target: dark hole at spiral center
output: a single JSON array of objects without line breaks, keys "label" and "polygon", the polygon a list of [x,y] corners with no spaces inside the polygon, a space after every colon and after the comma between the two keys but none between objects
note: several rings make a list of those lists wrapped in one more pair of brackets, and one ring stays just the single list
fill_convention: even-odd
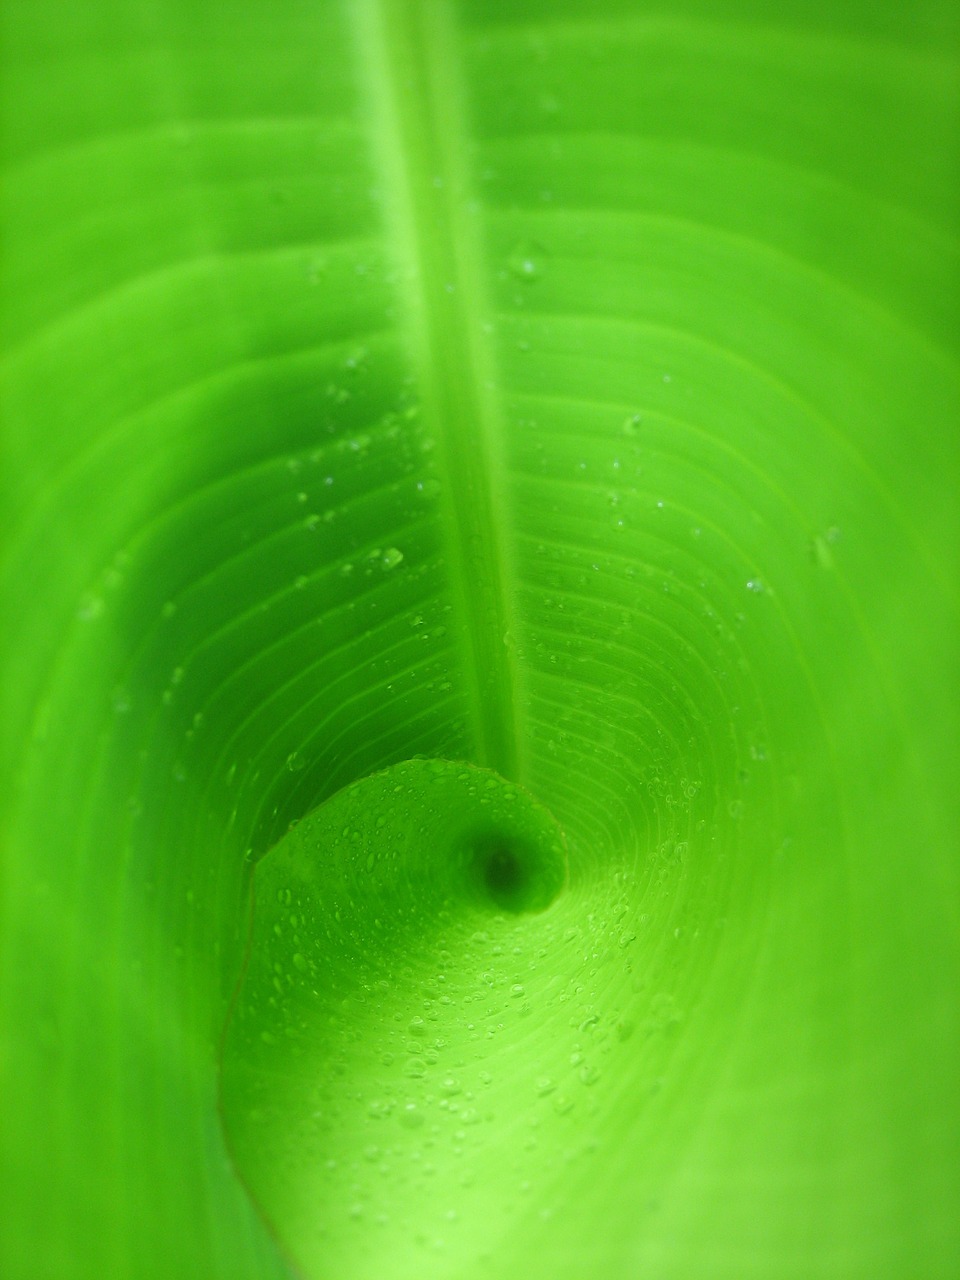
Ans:
[{"label": "dark hole at spiral center", "polygon": [[506,845],[497,843],[486,852],[483,870],[484,883],[491,898],[502,906],[517,906],[527,887],[529,877],[528,872],[515,852]]},{"label": "dark hole at spiral center", "polygon": [[500,833],[490,833],[473,840],[472,860],[474,881],[483,900],[500,910],[514,913],[540,908],[538,886],[538,865],[534,849],[525,842]]},{"label": "dark hole at spiral center", "polygon": [[547,843],[515,830],[489,829],[473,832],[466,837],[466,861],[468,880],[483,906],[511,913],[543,911],[555,898],[565,882],[566,872],[562,847],[557,841]]}]

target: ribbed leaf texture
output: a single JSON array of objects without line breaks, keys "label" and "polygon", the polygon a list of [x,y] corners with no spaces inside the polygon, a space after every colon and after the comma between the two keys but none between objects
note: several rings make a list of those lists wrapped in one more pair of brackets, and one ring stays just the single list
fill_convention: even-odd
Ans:
[{"label": "ribbed leaf texture", "polygon": [[0,661],[3,665],[0,935],[0,1269],[7,1280],[321,1280],[945,1278],[960,1269],[957,627],[958,622],[960,9],[946,0],[136,0],[11,0],[3,6]]}]

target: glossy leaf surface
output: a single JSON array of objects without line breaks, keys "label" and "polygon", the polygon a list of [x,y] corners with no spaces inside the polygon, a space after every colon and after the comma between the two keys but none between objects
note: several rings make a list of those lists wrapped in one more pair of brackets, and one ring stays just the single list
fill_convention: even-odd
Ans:
[{"label": "glossy leaf surface", "polygon": [[[951,3],[642,4],[633,0],[92,1],[17,0],[3,11],[2,743],[0,1270],[13,1277],[427,1276],[946,1277],[958,1261],[957,795],[958,19]],[[478,800],[481,777],[562,832],[564,872],[530,911],[499,825],[464,863],[457,817]],[[295,848],[303,909],[280,897]],[[394,769],[409,788],[393,811],[380,789]],[[448,761],[430,814],[428,760]],[[402,876],[380,876],[385,851],[402,850]]]}]

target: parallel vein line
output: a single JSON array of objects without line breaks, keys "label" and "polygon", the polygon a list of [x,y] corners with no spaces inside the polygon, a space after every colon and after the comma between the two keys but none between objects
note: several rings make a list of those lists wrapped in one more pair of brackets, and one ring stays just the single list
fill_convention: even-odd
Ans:
[{"label": "parallel vein line", "polygon": [[433,0],[365,0],[355,6],[356,29],[381,151],[376,158],[389,192],[390,232],[400,260],[413,360],[419,376],[426,430],[437,442],[444,494],[450,585],[463,626],[469,701],[472,708],[477,762],[516,780],[521,779],[515,661],[504,640],[512,625],[508,584],[513,577],[504,536],[505,497],[497,482],[502,472],[500,416],[491,391],[491,355],[481,321],[484,298],[477,231],[469,209],[468,185],[463,166],[464,112],[456,71],[461,61],[449,5]]}]

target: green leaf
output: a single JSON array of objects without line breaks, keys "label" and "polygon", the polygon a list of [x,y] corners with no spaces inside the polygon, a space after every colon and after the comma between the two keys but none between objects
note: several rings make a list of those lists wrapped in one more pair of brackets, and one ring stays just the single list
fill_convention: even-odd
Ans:
[{"label": "green leaf", "polygon": [[[0,1272],[17,1280],[100,1277],[471,1276],[946,1277],[960,1262],[957,800],[958,25],[947,0],[642,5],[638,0],[163,0],[13,1],[3,14],[0,564],[2,887],[0,891]],[[495,822],[474,826],[484,780],[493,783]]]},{"label": "green leaf", "polygon": [[[464,1154],[468,1133],[525,1103],[530,1109],[555,1086],[521,1042],[508,1045],[509,1069],[495,1086],[477,1044],[472,1004],[492,1005],[514,1032],[536,1028],[535,1006],[557,997],[557,980],[534,959],[564,945],[563,921],[552,915],[535,935],[519,913],[544,912],[565,884],[566,864],[562,834],[549,815],[516,787],[488,771],[450,761],[407,761],[347,787],[299,824],[257,866],[250,953],[223,1047],[222,1094],[226,1131],[236,1163],[268,1220],[309,1274],[372,1268],[389,1270],[377,1225],[416,1220],[425,1143]],[[317,1214],[317,1205],[342,1199],[344,1175],[334,1150],[351,1163],[349,1213]],[[483,1252],[492,1224],[479,1213],[466,1223],[470,1253]],[[541,1048],[569,1075],[568,1050],[560,1037]],[[460,1168],[457,1199],[476,1185]],[[593,1064],[581,1070],[583,1081],[593,1084]],[[447,1209],[448,1223],[459,1219],[459,1210]]]}]

